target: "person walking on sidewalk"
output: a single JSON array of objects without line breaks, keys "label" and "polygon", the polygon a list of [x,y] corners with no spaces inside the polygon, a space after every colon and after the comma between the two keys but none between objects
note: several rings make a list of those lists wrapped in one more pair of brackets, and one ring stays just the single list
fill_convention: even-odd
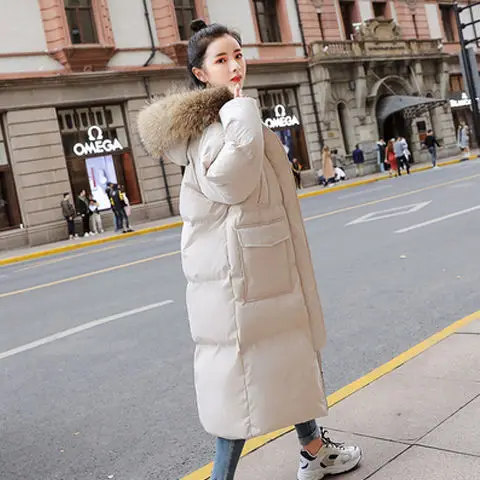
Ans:
[{"label": "person walking on sidewalk", "polygon": [[457,136],[457,142],[459,147],[464,153],[463,157],[464,159],[468,158],[470,151],[470,135],[469,128],[466,123],[462,121],[459,126]]},{"label": "person walking on sidewalk", "polygon": [[397,164],[399,176],[401,176],[401,168],[405,168],[407,170],[407,174],[410,174],[410,168],[409,163],[405,155],[408,146],[405,141],[403,141],[402,137],[398,137],[394,144],[394,150]]},{"label": "person walking on sidewalk", "polygon": [[123,193],[120,189],[118,185],[111,183],[109,186],[109,195],[112,207],[112,210],[115,216],[116,231],[120,231],[120,229],[123,233],[132,232],[134,231],[130,227],[129,220],[128,216],[126,212],[126,206]]},{"label": "person walking on sidewalk", "polygon": [[357,144],[354,151],[353,152],[352,157],[353,155],[353,161],[355,165],[356,172],[356,176],[363,176],[364,174],[364,166],[363,168],[364,160],[364,154],[359,145]]},{"label": "person walking on sidewalk", "polygon": [[329,146],[324,146],[322,156],[322,165],[323,175],[325,182],[324,186],[328,186],[335,183],[335,173],[331,154]]},{"label": "person walking on sidewalk", "polygon": [[401,172],[397,161],[395,153],[394,148],[395,139],[390,139],[388,143],[386,149],[386,162],[389,166],[389,176],[395,175],[395,177],[401,176]]},{"label": "person walking on sidewalk", "polygon": [[76,214],[75,209],[73,205],[70,200],[70,193],[67,192],[63,194],[63,199],[61,202],[62,213],[67,223],[67,227],[70,241],[75,238],[78,238],[78,236],[75,232],[75,218]]},{"label": "person walking on sidewalk", "polygon": [[89,204],[90,215],[91,227],[91,231],[95,234],[105,233],[104,232],[101,216],[99,209],[99,203],[90,195]]},{"label": "person walking on sidewalk", "polygon": [[83,229],[83,236],[88,237],[92,234],[90,230],[90,215],[89,202],[85,188],[80,193],[78,200],[78,207],[77,205],[78,212],[82,219]]},{"label": "person walking on sidewalk", "polygon": [[291,165],[292,171],[297,189],[301,189],[301,173],[302,165],[299,163],[297,158],[293,158]]},{"label": "person walking on sidewalk", "polygon": [[170,161],[186,167],[180,195],[180,210],[184,223],[182,235],[182,263],[187,282],[187,303],[191,332],[196,345],[195,362],[195,382],[200,420],[206,430],[217,438],[212,480],[232,480],[246,439],[295,424],[301,447],[298,480],[318,480],[327,474],[348,472],[360,462],[361,450],[356,446],[333,443],[313,419],[327,415],[327,407],[319,352],[325,342],[323,316],[299,203],[286,153],[275,134],[264,126],[255,99],[244,97],[242,89],[246,73],[246,65],[239,34],[220,24],[207,25],[198,19],[192,23],[194,34],[188,44],[188,68],[193,90],[164,97],[139,114],[138,128],[144,147],[156,158],[163,154]]},{"label": "person walking on sidewalk", "polygon": [[382,136],[380,138],[376,145],[377,159],[377,164],[379,165],[380,171],[382,174],[385,170],[386,148],[386,144]]},{"label": "person walking on sidewalk", "polygon": [[425,136],[424,144],[425,146],[428,150],[431,156],[432,166],[434,168],[440,168],[438,167],[437,166],[437,155],[436,146],[440,147],[440,145],[437,140],[432,130],[428,130],[426,138]]}]

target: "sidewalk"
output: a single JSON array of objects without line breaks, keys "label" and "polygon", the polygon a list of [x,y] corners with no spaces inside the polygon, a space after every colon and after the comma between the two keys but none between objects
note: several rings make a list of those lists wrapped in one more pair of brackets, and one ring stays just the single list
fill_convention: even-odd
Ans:
[{"label": "sidewalk", "polygon": [[[150,233],[156,232],[181,226],[181,221],[180,217],[171,217],[165,219],[134,225],[135,232],[124,234],[109,232],[94,237],[82,238],[72,241],[67,240],[33,247],[28,247],[21,249],[0,251],[0,266],[39,258],[112,242]],[[318,186],[302,189],[299,193],[299,198],[306,198],[325,194],[346,189],[369,184],[388,179],[390,178],[388,174],[382,173],[377,173],[357,178],[352,178],[328,188]],[[412,167],[411,171],[412,173],[424,171],[431,169],[431,163],[421,163]],[[457,156],[443,160],[438,163],[439,166],[446,166],[455,164],[461,161],[461,157]],[[469,159],[472,160],[478,157],[477,152],[473,152]]]},{"label": "sidewalk", "polygon": [[[404,354],[382,368],[391,372],[357,391],[331,408],[329,417],[322,423],[330,432],[333,439],[359,444],[365,453],[361,467],[351,473],[329,478],[341,480],[480,480],[480,311],[478,311]],[[239,467],[238,480],[266,479],[293,480],[297,477],[298,447],[295,433],[290,433],[243,457]],[[433,346],[429,346],[443,337],[447,337]]]}]

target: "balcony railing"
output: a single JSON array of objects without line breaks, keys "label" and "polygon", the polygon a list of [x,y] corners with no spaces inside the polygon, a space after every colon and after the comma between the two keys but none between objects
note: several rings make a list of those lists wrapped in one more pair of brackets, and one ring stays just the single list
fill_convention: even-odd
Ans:
[{"label": "balcony railing", "polygon": [[425,56],[443,56],[448,54],[444,50],[444,46],[442,42],[437,40],[394,40],[390,41],[372,40],[363,40],[361,41],[320,41],[316,42],[311,45],[311,53],[314,61],[332,61],[349,59],[353,60],[361,58],[369,58],[374,57],[383,58],[385,57],[390,58],[395,57],[399,58]]}]

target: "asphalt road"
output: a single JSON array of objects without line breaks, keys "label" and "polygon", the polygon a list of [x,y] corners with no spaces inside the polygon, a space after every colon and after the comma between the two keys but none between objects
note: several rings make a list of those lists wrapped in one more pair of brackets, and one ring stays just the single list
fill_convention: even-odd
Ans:
[{"label": "asphalt road", "polygon": [[[192,348],[184,303],[184,283],[178,254],[180,230],[172,230],[30,262],[0,268],[0,479],[5,480],[175,480],[211,461],[214,441],[202,431],[197,418],[192,382]],[[301,200],[326,317],[329,344],[324,353],[326,380],[329,394],[352,381],[458,319],[479,309],[480,165],[476,161]]]}]

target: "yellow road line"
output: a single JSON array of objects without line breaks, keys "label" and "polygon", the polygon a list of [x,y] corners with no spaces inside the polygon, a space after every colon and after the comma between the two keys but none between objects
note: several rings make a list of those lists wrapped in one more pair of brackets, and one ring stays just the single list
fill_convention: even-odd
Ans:
[{"label": "yellow road line", "polygon": [[77,243],[73,243],[59,247],[41,251],[38,251],[18,256],[0,259],[0,266],[3,266],[35,259],[86,248],[107,243],[114,242],[150,233],[158,232],[179,227],[184,223],[179,221],[158,226],[141,229],[137,231],[114,236],[106,237]]},{"label": "yellow road line", "polygon": [[103,273],[110,272],[129,267],[172,256],[179,254],[181,251],[175,251],[155,256],[111,267],[74,276],[51,282],[30,287],[23,289],[0,294],[0,298],[4,298],[42,289],[78,280],[86,278]]},{"label": "yellow road line", "polygon": [[405,192],[400,194],[394,195],[371,201],[360,204],[356,204],[351,206],[327,212],[309,217],[304,218],[304,222],[315,220],[333,215],[350,211],[369,206],[412,195],[422,192],[458,183],[480,177],[480,174],[476,174],[470,176],[429,186],[418,189]]},{"label": "yellow road line", "polygon": [[[3,259],[0,259],[0,266],[3,266],[67,252],[102,244],[126,239],[132,237],[166,230],[181,227],[184,222],[178,221],[159,226],[149,227],[119,236],[112,236],[64,246]],[[338,186],[326,189],[321,189],[310,192],[302,193],[298,195],[299,199],[323,195],[327,193],[334,192],[369,184],[391,178],[387,175],[383,175]],[[438,166],[446,166],[460,163],[461,159],[457,159],[441,162],[439,162]],[[427,165],[419,167],[416,167],[411,170],[414,173],[429,170],[432,166]],[[478,155],[471,155],[468,160],[476,159]]]},{"label": "yellow road line", "polygon": [[[437,333],[397,356],[388,362],[373,370],[367,374],[335,392],[328,397],[328,401],[329,407],[331,407],[401,366],[453,334],[463,327],[471,323],[476,320],[480,320],[480,309],[478,311],[459,320],[453,323]],[[289,427],[264,436],[252,439],[246,442],[242,457],[256,450],[290,432],[293,431],[293,427]],[[214,464],[210,463],[186,476],[180,480],[209,480],[213,465]]]}]

